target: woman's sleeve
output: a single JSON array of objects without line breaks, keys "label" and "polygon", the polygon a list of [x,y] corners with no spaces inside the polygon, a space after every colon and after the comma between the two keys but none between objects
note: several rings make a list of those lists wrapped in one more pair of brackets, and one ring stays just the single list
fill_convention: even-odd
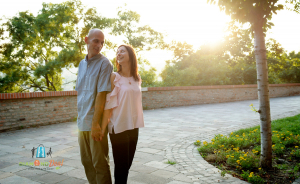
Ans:
[{"label": "woman's sleeve", "polygon": [[114,87],[115,86],[112,92],[107,94],[106,99],[105,107],[104,110],[111,109],[117,107],[119,104],[118,97],[117,97],[120,90],[120,86],[119,82],[120,78],[120,75],[116,74],[116,76],[113,83],[114,83]]}]

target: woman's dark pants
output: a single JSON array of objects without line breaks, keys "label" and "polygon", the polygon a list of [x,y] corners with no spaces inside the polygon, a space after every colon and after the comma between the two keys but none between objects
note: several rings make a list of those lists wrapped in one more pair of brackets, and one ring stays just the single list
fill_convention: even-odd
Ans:
[{"label": "woman's dark pants", "polygon": [[109,134],[112,145],[112,149],[114,160],[115,168],[114,172],[115,184],[126,184],[129,172],[130,167],[131,167],[134,156],[136,150],[136,146],[138,141],[138,136],[139,130],[137,127],[136,129],[130,130],[116,134],[114,134],[114,129],[112,133],[113,134]]}]

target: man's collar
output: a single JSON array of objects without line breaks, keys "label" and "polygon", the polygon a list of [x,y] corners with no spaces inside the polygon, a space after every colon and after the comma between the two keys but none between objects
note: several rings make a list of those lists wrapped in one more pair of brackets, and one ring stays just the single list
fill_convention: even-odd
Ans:
[{"label": "man's collar", "polygon": [[91,63],[93,61],[102,57],[102,54],[100,53],[94,56],[90,59],[88,61],[88,55],[85,56],[85,61],[89,63]]}]

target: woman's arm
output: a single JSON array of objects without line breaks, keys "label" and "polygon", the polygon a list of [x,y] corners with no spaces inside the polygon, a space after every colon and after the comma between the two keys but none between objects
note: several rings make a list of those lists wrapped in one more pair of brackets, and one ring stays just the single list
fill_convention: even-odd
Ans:
[{"label": "woman's arm", "polygon": [[112,110],[113,109],[106,109],[108,110],[104,110],[103,114],[102,123],[101,127],[102,127],[101,131],[100,142],[105,134],[105,132],[107,125],[108,125]]},{"label": "woman's arm", "polygon": [[[103,111],[102,123],[101,127],[102,131],[101,132],[100,141],[102,140],[102,136],[103,137],[107,126],[109,122],[110,117],[112,112],[112,109],[108,109]],[[114,82],[116,75],[113,73],[112,73],[110,78],[111,84],[111,91],[113,91],[115,86],[114,87]]]}]

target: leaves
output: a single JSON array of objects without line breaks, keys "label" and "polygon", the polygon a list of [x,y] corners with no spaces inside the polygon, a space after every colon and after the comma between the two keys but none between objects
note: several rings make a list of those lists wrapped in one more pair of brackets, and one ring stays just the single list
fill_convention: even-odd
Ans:
[{"label": "leaves", "polygon": [[[223,42],[216,45],[202,45],[198,51],[190,50],[186,43],[180,43],[169,47],[174,50],[174,60],[166,62],[166,66],[160,75],[162,78],[162,86],[187,86],[210,85],[227,85],[256,84],[257,80],[256,67],[250,29],[241,29],[231,22],[229,28],[230,34],[226,36]],[[276,40],[271,39],[266,43],[267,51],[267,58],[269,69],[269,82],[273,84],[284,83],[295,83],[300,82],[300,53],[290,52],[292,53],[287,53]]]},{"label": "leaves", "polygon": [[[225,11],[226,14],[231,16],[232,20],[236,21],[240,23],[247,23],[247,22],[251,24],[251,26],[259,25],[262,23],[265,32],[273,25],[268,22],[272,19],[273,12],[275,15],[278,11],[283,9],[285,7],[281,4],[277,4],[278,0],[272,0],[268,1],[262,0],[233,0],[235,1],[229,0],[219,0],[218,5],[221,11]],[[209,3],[215,3],[215,0],[208,0]]]},{"label": "leaves", "polygon": [[[43,7],[36,16],[27,11],[21,12],[16,16],[9,19],[3,24],[0,30],[0,37],[2,41],[0,47],[0,56],[1,62],[6,69],[1,71],[3,75],[0,75],[1,85],[0,92],[12,92],[33,90],[34,91],[53,91],[61,90],[62,80],[61,74],[63,68],[77,67],[79,63],[84,57],[86,50],[86,45],[84,40],[91,28],[97,28],[110,31],[110,35],[124,35],[126,43],[130,44],[138,51],[146,49],[156,48],[164,45],[163,35],[148,26],[138,26],[140,15],[133,11],[120,9],[118,13],[118,18],[107,18],[100,15],[95,8],[86,9],[84,5],[78,0],[74,0],[57,4],[49,3],[43,3]],[[109,40],[105,40],[107,50],[115,49],[117,45]],[[153,75],[154,71],[152,68],[147,74]],[[3,36],[6,31],[9,35],[7,39]]]}]

